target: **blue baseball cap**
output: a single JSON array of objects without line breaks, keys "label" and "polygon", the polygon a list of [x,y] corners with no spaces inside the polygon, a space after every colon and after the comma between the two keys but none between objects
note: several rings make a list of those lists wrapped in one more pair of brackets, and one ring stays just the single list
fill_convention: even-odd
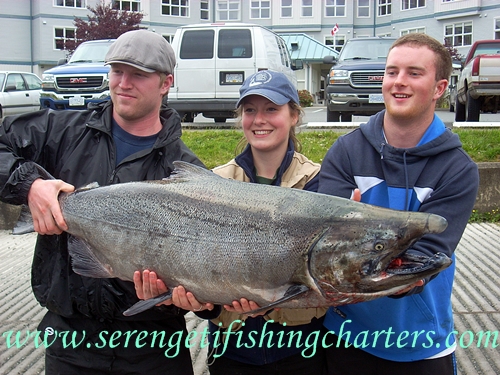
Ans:
[{"label": "blue baseball cap", "polygon": [[263,96],[277,105],[284,105],[291,101],[300,104],[297,90],[292,83],[283,73],[268,70],[264,70],[253,74],[246,79],[240,88],[240,97],[235,107],[239,107],[244,98],[251,95],[258,95]]}]

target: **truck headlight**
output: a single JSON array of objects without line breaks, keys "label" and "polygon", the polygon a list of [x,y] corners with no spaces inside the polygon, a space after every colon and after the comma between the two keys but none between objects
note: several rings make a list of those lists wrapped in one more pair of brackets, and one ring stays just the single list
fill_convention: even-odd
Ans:
[{"label": "truck headlight", "polygon": [[55,88],[55,78],[53,74],[43,74],[42,77],[42,89],[51,89]]},{"label": "truck headlight", "polygon": [[345,84],[349,83],[349,71],[345,70],[331,70],[329,74],[329,83],[332,84]]}]

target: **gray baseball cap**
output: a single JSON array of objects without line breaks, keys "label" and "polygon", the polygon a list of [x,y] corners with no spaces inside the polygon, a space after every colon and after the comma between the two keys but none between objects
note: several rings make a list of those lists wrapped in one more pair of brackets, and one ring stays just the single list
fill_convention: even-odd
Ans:
[{"label": "gray baseball cap", "polygon": [[126,64],[134,67],[149,73],[158,72],[172,74],[176,63],[175,56],[173,49],[169,43],[162,36],[150,31],[144,30],[133,30],[120,35],[114,43],[110,47],[105,58],[105,65],[116,63]]}]

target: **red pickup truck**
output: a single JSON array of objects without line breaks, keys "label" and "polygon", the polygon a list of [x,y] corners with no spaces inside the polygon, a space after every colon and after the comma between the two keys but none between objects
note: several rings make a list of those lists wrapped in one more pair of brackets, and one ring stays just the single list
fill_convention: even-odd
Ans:
[{"label": "red pickup truck", "polygon": [[476,122],[479,121],[480,113],[497,113],[500,103],[500,40],[481,40],[474,43],[468,53],[462,70],[457,83],[457,90],[455,110],[455,121],[459,122],[468,121]]}]

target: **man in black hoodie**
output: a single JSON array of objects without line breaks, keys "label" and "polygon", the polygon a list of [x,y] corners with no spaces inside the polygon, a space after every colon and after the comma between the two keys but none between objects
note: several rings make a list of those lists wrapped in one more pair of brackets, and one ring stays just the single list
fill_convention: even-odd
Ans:
[{"label": "man in black hoodie", "polygon": [[[36,298],[48,311],[39,326],[42,338],[52,344],[46,348],[46,374],[140,374],[165,372],[171,374],[193,374],[189,350],[181,343],[186,333],[184,311],[172,306],[158,307],[133,317],[125,318],[121,313],[138,300],[132,283],[114,279],[96,279],[79,276],[72,271],[67,245],[66,227],[57,198],[59,194],[93,182],[103,185],[142,180],[155,180],[168,177],[174,168],[173,161],[180,160],[203,166],[201,162],[182,141],[180,118],[174,110],[160,106],[172,83],[175,58],[172,47],[159,35],[143,29],[122,34],[109,49],[105,62],[111,66],[109,75],[111,100],[83,111],[58,111],[46,110],[6,118],[0,127],[0,200],[12,204],[28,204],[33,217],[35,230],[39,233],[32,268],[32,286]],[[66,337],[74,337],[73,344],[65,345],[62,332],[67,332]]]}]

